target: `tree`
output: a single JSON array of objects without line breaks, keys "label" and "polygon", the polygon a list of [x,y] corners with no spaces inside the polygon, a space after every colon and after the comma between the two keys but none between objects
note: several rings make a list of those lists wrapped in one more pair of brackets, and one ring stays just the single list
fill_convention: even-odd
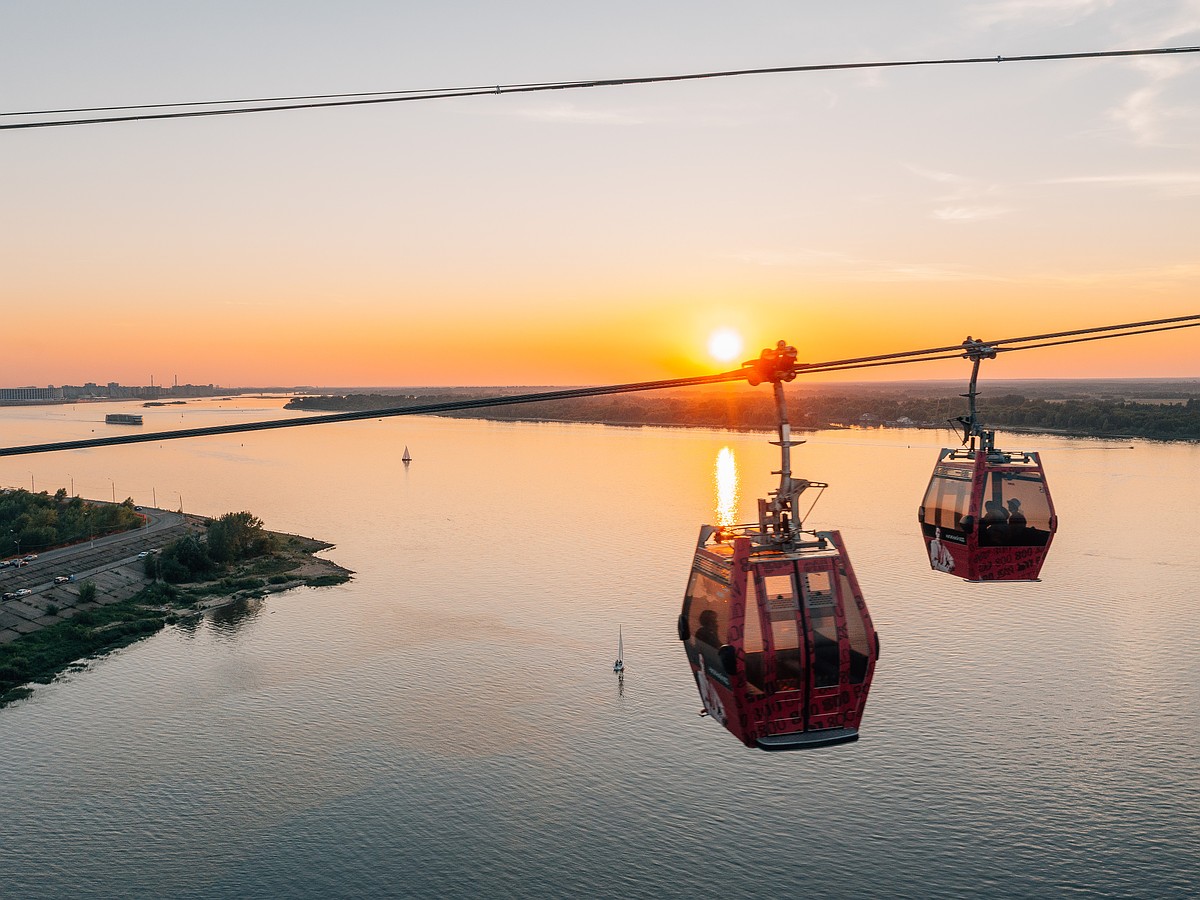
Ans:
[{"label": "tree", "polygon": [[193,580],[198,576],[206,574],[213,569],[213,563],[204,544],[194,535],[188,534],[168,544],[161,552],[161,574],[166,581],[176,583]]},{"label": "tree", "polygon": [[220,563],[228,563],[260,555],[270,550],[272,542],[271,536],[264,531],[262,521],[248,512],[227,513],[209,524],[207,539],[209,557]]}]

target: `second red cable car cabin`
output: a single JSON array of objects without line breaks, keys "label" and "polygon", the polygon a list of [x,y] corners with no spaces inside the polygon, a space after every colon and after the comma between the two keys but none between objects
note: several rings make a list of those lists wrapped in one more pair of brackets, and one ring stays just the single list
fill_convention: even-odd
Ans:
[{"label": "second red cable car cabin", "polygon": [[995,448],[995,432],[980,427],[976,405],[978,374],[982,360],[996,358],[997,348],[968,337],[964,342],[965,357],[973,362],[968,391],[968,416],[956,419],[963,427],[963,448],[941,450],[918,514],[931,568],[973,581],[1037,580],[1058,523],[1038,452],[1007,452]]},{"label": "second red cable car cabin", "polygon": [[1039,455],[1035,452],[1006,452],[993,449],[942,449],[918,514],[931,568],[974,581],[1037,580],[1058,524]]}]

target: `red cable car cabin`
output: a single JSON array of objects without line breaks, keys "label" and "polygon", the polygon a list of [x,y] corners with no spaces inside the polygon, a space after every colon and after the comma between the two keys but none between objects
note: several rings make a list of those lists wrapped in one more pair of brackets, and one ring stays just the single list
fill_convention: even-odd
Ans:
[{"label": "red cable car cabin", "polygon": [[702,527],[678,627],[707,713],[749,746],[769,750],[799,749],[856,740],[878,652],[877,637],[839,532],[806,533],[813,541],[785,541],[782,549],[759,539],[770,537],[764,529]]},{"label": "red cable car cabin", "polygon": [[918,514],[932,569],[976,581],[1037,580],[1057,526],[1057,521],[1038,452],[1005,452],[992,449],[942,449]]}]

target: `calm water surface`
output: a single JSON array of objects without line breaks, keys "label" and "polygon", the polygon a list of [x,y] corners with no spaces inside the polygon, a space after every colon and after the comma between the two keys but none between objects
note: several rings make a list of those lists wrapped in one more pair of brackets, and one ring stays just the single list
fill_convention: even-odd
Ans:
[{"label": "calm water surface", "polygon": [[[0,483],[137,501],[213,515],[248,508],[273,527],[335,542],[329,556],[358,573],[349,585],[273,596],[161,634],[89,664],[0,713],[0,895],[15,897],[167,896],[724,897],[1182,896],[1200,894],[1200,570],[1195,515],[1200,506],[1200,447],[1040,438],[1001,441],[1043,451],[1062,526],[1039,584],[971,585],[929,571],[914,516],[941,439],[928,431],[823,432],[798,451],[797,474],[831,484],[807,524],[842,529],[883,641],[860,743],[790,755],[751,752],[705,718],[674,629],[698,526],[730,506],[729,470],[738,475],[741,521],[771,485],[776,452],[761,435],[420,418],[0,460]],[[103,414],[135,405],[0,409],[6,445],[104,433]],[[279,401],[243,399],[146,410],[146,430],[285,415]],[[610,670],[619,624],[624,628],[627,673],[622,695]],[[406,443],[416,459],[407,470],[398,461]]]}]

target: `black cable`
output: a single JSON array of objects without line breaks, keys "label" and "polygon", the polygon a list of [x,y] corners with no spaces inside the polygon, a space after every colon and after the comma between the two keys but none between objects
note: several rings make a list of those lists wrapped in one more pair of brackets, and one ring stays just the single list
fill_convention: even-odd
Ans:
[{"label": "black cable", "polygon": [[[1035,341],[1102,332],[1113,332],[1174,323],[1190,323],[1174,326],[1179,328],[1200,327],[1200,314],[1118,325],[1097,327],[1045,334],[988,341],[980,340],[979,344],[1001,350],[1027,349],[1021,347],[1003,348],[998,345]],[[877,361],[900,360],[909,357],[921,357],[927,355],[948,353],[961,356],[965,349],[963,344],[938,347],[830,361],[815,364],[799,363],[796,368],[802,372],[810,370],[830,370],[834,367],[858,368],[857,364]],[[1127,331],[1129,335],[1145,333],[1141,331]],[[1119,337],[1124,334],[1112,334],[1106,336]],[[1155,328],[1146,331],[1170,330]],[[932,358],[940,359],[949,357],[937,356]]]},{"label": "black cable", "polygon": [[[787,74],[828,71],[1011,62],[1051,61],[1149,56],[1200,52],[1200,46],[1008,56],[928,59],[850,63],[837,63],[739,69],[664,76],[635,77],[559,82],[530,83],[416,91],[392,91],[268,98],[256,100],[205,101],[138,106],[117,106],[0,114],[4,116],[47,115],[59,113],[154,109],[168,109],[176,107],[241,103],[278,104],[236,107],[228,109],[154,113],[124,116],[40,121],[0,125],[0,130],[6,130],[244,114],[277,111],[457,98],[491,94],[522,93],[691,81],[752,75]],[[301,103],[296,100],[314,101]]]},{"label": "black cable", "polygon": [[1017,347],[996,347],[997,352],[1006,352],[1055,346],[1113,338],[1137,335],[1195,327],[1200,323],[1173,325],[1156,328],[1150,328],[1116,334],[1111,333],[1060,340],[1055,340],[1029,344]]},{"label": "black cable", "polygon": [[436,403],[413,406],[354,411],[317,416],[203,427],[165,432],[130,434],[72,441],[0,448],[0,457],[128,444],[158,442],[186,438],[271,430],[304,426],[423,414],[437,414],[464,410],[643,391],[737,381],[746,378],[742,369],[719,374],[658,381],[593,387]]},{"label": "black cable", "polygon": [[[81,113],[126,111],[208,106],[247,103],[268,103],[345,98],[396,96],[417,93],[439,95],[446,90],[464,90],[460,89],[430,89],[422,91],[409,90],[391,91],[372,91],[275,97],[244,98],[224,100],[192,101],[130,105],[67,108],[0,113],[0,118],[19,117],[41,115],[61,115]],[[479,86],[468,89],[494,93],[495,86]]]},{"label": "black cable", "polygon": [[[1127,329],[1140,329],[1149,326],[1166,325],[1172,323],[1192,323],[1188,325],[1181,325],[1177,327],[1193,327],[1200,323],[1200,315],[1188,315],[1182,316],[1117,325],[1081,329],[1016,338],[1008,338],[995,341],[983,342],[989,346],[1010,343],[1035,341],[1086,334],[1121,331]],[[1141,331],[1129,331],[1130,334],[1146,333]],[[1146,331],[1169,330],[1153,328]],[[1119,337],[1124,335],[1111,335]]]}]

